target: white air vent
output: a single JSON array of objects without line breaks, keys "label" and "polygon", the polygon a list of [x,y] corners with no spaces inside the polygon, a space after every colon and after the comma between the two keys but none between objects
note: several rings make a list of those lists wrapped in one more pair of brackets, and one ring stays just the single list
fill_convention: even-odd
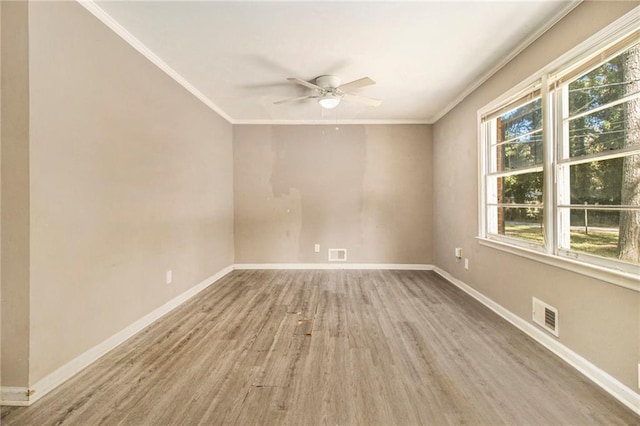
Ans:
[{"label": "white air vent", "polygon": [[559,336],[558,317],[558,310],[534,297],[532,305],[533,314],[532,315],[533,322],[539,325],[546,330],[556,336]]},{"label": "white air vent", "polygon": [[339,261],[346,261],[347,259],[347,249],[328,249],[328,259],[330,262]]}]

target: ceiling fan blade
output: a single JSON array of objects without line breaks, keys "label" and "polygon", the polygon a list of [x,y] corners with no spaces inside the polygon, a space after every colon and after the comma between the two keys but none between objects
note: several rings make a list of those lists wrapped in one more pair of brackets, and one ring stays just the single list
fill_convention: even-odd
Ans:
[{"label": "ceiling fan blade", "polygon": [[346,83],[338,87],[341,91],[346,93],[352,90],[363,87],[376,84],[372,79],[368,77],[363,78]]},{"label": "ceiling fan blade", "polygon": [[346,93],[343,95],[345,99],[350,100],[356,101],[367,105],[374,106],[380,106],[382,102],[380,99],[378,99],[357,95],[355,95]]},{"label": "ceiling fan blade", "polygon": [[321,87],[306,81],[299,78],[287,78],[287,80],[291,81],[309,88],[322,91],[324,89]]},{"label": "ceiling fan blade", "polygon": [[300,97],[292,98],[276,101],[275,100],[274,104],[281,104],[295,102],[310,98],[313,98],[313,96],[302,96]]}]

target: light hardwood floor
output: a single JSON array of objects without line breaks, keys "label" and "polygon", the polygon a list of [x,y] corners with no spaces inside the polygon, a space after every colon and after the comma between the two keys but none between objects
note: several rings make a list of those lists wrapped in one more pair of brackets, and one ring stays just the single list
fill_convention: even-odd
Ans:
[{"label": "light hardwood floor", "polygon": [[30,407],[2,407],[2,425],[73,425],[284,424],[300,425],[395,424],[502,424],[533,425],[640,424],[639,418],[569,366],[463,292],[430,271],[235,271],[116,349]]}]

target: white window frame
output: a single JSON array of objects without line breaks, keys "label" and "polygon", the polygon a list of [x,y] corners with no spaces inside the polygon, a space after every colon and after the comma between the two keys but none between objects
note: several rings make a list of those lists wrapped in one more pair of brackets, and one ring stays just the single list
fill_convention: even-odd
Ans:
[{"label": "white window frame", "polygon": [[[539,165],[531,165],[513,170],[496,170],[491,159],[495,154],[496,144],[496,116],[494,118],[480,124],[481,139],[486,143],[481,144],[484,162],[481,170],[485,170],[482,177],[486,193],[483,199],[485,204],[484,209],[487,218],[483,223],[484,235],[488,238],[493,239],[517,246],[534,250],[544,250],[544,245],[531,241],[511,237],[507,235],[499,235],[493,224],[497,222],[497,209],[510,207],[519,208],[542,208],[546,216],[545,205],[545,199],[541,205],[513,204],[497,203],[497,188],[495,184],[496,178],[531,173],[544,172],[544,163]],[[508,108],[505,113],[534,101],[540,97],[544,114],[544,92],[539,96],[534,94],[541,90],[542,82],[540,78],[520,88],[495,108],[490,109],[491,113],[495,116],[495,111]],[[544,127],[548,117],[543,117],[543,126],[542,133],[544,136]],[[478,118],[482,121],[485,114],[481,114]]]},{"label": "white window frame", "polygon": [[[619,269],[623,271],[640,274],[640,265],[633,265],[615,260],[592,255],[568,249],[570,245],[570,209],[580,207],[571,204],[570,200],[559,198],[563,196],[570,197],[569,181],[570,167],[577,164],[594,161],[602,161],[615,158],[621,158],[631,155],[640,154],[640,146],[615,150],[611,153],[604,152],[572,159],[569,154],[568,94],[569,81],[550,93],[553,98],[554,106],[554,118],[558,136],[556,168],[556,182],[554,189],[558,197],[555,207],[556,211],[556,251],[558,255],[573,258],[583,262],[590,263],[613,269]],[[603,109],[611,107],[617,103],[622,103],[627,97],[624,97],[599,108]],[[622,210],[625,206],[618,206],[610,210]],[[618,55],[619,52],[608,57],[607,60]],[[592,114],[596,110],[589,110],[585,113]],[[632,97],[636,98],[640,96],[639,94]],[[596,210],[596,208],[590,207],[589,209]],[[559,187],[565,187],[561,191]]]},{"label": "white window frame", "polygon": [[[555,92],[550,91],[550,83],[568,70],[582,66],[595,55],[611,47],[635,31],[640,30],[639,6],[620,19],[542,69],[505,94],[478,111],[478,131],[479,149],[478,164],[479,200],[478,223],[480,244],[579,273],[631,289],[640,291],[640,266],[562,248],[567,247],[569,234],[560,232],[563,227],[567,229],[568,214],[561,214],[559,206],[571,204],[561,198],[565,192],[559,190],[564,175],[569,172],[569,163],[563,160],[560,150],[564,141],[568,141],[567,126],[563,125],[563,111],[568,110],[563,103],[568,97],[562,95],[562,90],[567,90],[568,82]],[[488,181],[491,139],[496,133],[482,123],[482,118],[504,107],[531,90],[537,82],[542,82],[541,89],[543,116],[543,177],[543,205],[544,245],[489,232],[490,215],[487,197],[489,193]],[[603,154],[592,161],[604,160],[608,154]]]}]

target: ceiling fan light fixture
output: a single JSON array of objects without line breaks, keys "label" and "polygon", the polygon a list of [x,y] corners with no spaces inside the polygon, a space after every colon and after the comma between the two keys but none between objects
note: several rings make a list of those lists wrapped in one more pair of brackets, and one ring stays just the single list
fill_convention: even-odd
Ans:
[{"label": "ceiling fan light fixture", "polygon": [[341,100],[342,99],[338,96],[334,95],[327,95],[317,100],[320,105],[320,106],[326,109],[330,109],[334,108],[338,106]]},{"label": "ceiling fan light fixture", "polygon": [[321,107],[325,109],[332,109],[338,106],[344,97],[348,101],[356,101],[366,105],[377,106],[381,105],[381,100],[353,94],[350,91],[364,87],[374,85],[375,81],[368,77],[364,77],[341,85],[341,81],[338,77],[329,75],[323,75],[315,79],[315,84],[305,80],[295,77],[289,77],[288,80],[305,87],[314,91],[308,95],[275,101],[274,104],[283,104],[301,101],[308,99],[317,99]]}]

